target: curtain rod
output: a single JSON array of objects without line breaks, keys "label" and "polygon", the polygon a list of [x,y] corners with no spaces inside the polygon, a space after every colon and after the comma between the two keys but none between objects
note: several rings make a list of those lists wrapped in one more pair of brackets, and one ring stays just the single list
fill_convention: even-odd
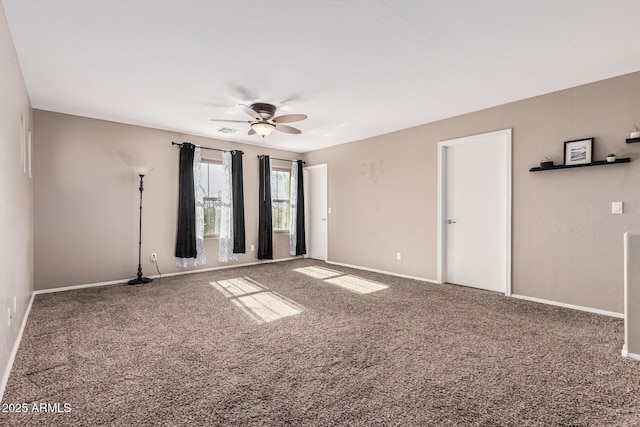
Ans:
[{"label": "curtain rod", "polygon": [[[219,149],[207,147],[198,146],[199,148],[204,149],[213,150],[223,152],[236,152],[242,154],[244,154],[244,152],[240,150],[239,150]],[[173,145],[182,146],[183,143],[179,143],[173,142],[171,144]]]},{"label": "curtain rod", "polygon": [[[270,159],[283,161],[288,162],[296,161],[300,161],[300,160],[282,159],[269,156],[270,158]],[[259,155],[256,157],[261,158],[265,156],[266,155]],[[304,161],[301,162],[304,164],[306,164],[306,162]]]}]

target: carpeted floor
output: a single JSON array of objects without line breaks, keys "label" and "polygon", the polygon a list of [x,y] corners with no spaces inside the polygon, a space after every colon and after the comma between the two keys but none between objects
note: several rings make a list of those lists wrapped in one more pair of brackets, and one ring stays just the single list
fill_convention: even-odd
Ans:
[{"label": "carpeted floor", "polygon": [[[1,413],[0,424],[10,426],[175,426],[559,426],[640,426],[640,363],[619,356],[623,341],[623,320],[508,298],[499,294],[451,285],[436,285],[304,260],[285,262],[165,278],[141,287],[118,285],[36,296],[2,403],[27,405],[27,413]],[[325,267],[382,284],[360,292],[369,282],[351,278],[343,286],[293,270],[311,266]],[[260,294],[283,305],[285,317],[269,321],[260,316]],[[241,287],[261,291],[240,304]],[[227,279],[249,278],[240,284]]]}]

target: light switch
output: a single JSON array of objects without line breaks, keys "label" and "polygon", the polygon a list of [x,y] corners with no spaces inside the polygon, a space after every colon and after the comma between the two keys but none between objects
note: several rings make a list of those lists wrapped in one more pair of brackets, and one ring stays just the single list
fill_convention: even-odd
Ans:
[{"label": "light switch", "polygon": [[612,202],[612,214],[623,214],[623,202]]}]

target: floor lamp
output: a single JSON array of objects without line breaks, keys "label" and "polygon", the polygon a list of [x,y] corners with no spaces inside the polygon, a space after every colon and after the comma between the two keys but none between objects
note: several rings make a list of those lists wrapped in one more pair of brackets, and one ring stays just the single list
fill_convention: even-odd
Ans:
[{"label": "floor lamp", "polygon": [[141,264],[141,251],[142,215],[142,202],[143,184],[143,180],[144,176],[150,172],[151,168],[144,166],[133,166],[132,168],[135,173],[140,177],[140,184],[139,189],[140,193],[139,234],[139,253],[137,277],[132,279],[127,283],[130,285],[135,285],[147,283],[152,282],[152,279],[143,276]]}]

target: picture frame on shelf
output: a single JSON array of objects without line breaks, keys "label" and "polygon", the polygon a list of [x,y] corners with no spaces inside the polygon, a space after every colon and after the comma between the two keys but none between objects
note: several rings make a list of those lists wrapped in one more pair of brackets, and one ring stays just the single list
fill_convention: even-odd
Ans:
[{"label": "picture frame on shelf", "polygon": [[585,138],[576,140],[566,141],[564,143],[564,165],[567,166],[585,164],[589,164],[593,162],[593,153],[594,137],[590,138]]}]

